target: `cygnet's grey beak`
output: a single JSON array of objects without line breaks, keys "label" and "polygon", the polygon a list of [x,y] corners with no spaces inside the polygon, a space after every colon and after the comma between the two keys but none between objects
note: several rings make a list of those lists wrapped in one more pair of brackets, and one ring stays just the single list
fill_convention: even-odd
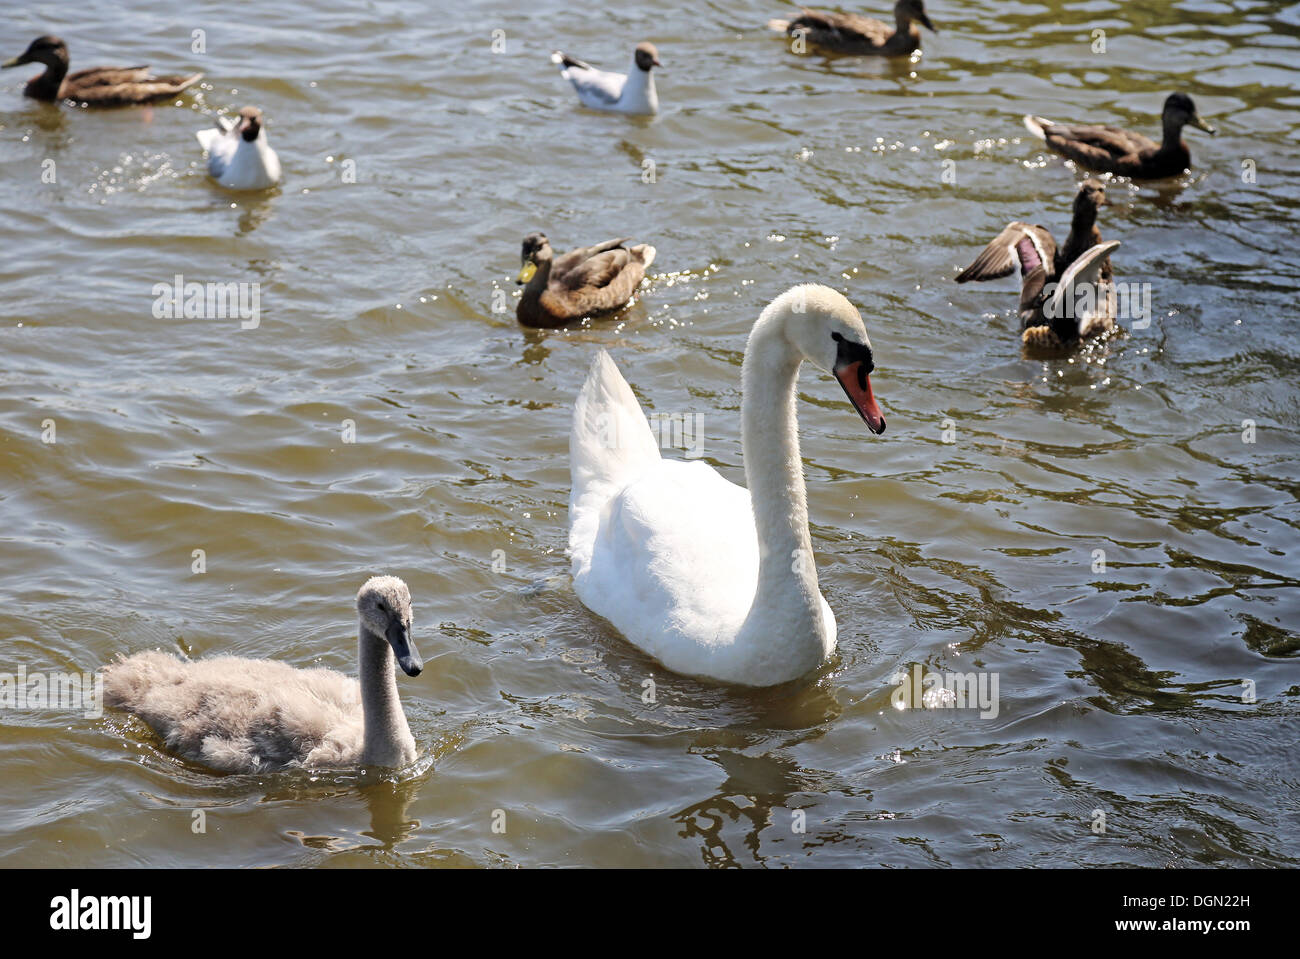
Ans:
[{"label": "cygnet's grey beak", "polygon": [[392,648],[397,659],[398,664],[407,675],[412,677],[417,676],[422,672],[423,664],[421,657],[411,643],[409,628],[398,619],[391,620],[386,632],[386,638]]}]

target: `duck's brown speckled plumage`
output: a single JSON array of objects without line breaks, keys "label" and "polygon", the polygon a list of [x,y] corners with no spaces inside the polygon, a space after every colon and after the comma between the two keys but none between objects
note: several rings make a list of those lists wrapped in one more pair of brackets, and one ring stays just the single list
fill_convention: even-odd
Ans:
[{"label": "duck's brown speckled plumage", "polygon": [[150,75],[148,66],[115,68],[99,67],[68,73],[69,59],[66,45],[57,36],[42,36],[33,41],[24,53],[3,63],[4,69],[28,63],[44,63],[46,70],[29,81],[24,88],[25,96],[48,102],[70,100],[93,106],[120,106],[147,103],[177,95],[202,78],[202,73],[158,77]]},{"label": "duck's brown speckled plumage", "polygon": [[630,300],[655,256],[655,248],[646,244],[624,247],[630,238],[613,239],[593,246],[575,249],[555,259],[546,235],[534,232],[523,240],[521,281],[526,285],[516,311],[519,322],[527,327],[552,328],[595,314],[618,309]]},{"label": "duck's brown speckled plumage", "polygon": [[1181,93],[1173,93],[1166,99],[1162,113],[1163,140],[1158,143],[1139,133],[1108,125],[1076,125],[1058,124],[1041,117],[1027,115],[1023,120],[1030,132],[1042,138],[1049,148],[1093,172],[1118,174],[1136,179],[1159,179],[1181,175],[1191,164],[1190,152],[1181,135],[1183,128],[1189,124],[1213,135],[1216,131],[1200,117],[1190,97]]},{"label": "duck's brown speckled plumage", "polygon": [[937,33],[926,13],[923,0],[898,0],[894,9],[895,21],[892,25],[876,19],[852,13],[825,12],[802,8],[800,14],[788,20],[780,19],[769,21],[769,28],[793,37],[802,37],[809,46],[828,52],[857,55],[903,56],[919,49],[921,38],[918,23]]}]

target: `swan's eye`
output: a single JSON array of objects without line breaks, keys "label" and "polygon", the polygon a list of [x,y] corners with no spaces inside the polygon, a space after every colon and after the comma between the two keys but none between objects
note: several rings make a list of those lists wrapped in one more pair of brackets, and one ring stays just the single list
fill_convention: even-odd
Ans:
[{"label": "swan's eye", "polygon": [[831,336],[834,341],[839,342],[843,340],[843,338],[841,334],[837,332],[832,332]]}]

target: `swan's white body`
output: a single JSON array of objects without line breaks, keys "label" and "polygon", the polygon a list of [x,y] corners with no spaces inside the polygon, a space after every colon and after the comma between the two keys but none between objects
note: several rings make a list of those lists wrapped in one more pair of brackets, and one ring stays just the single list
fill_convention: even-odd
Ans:
[{"label": "swan's white body", "polygon": [[658,113],[658,100],[653,73],[638,66],[635,57],[627,75],[597,69],[587,64],[572,60],[566,64],[564,55],[558,51],[552,54],[552,62],[560,66],[560,75],[571,83],[583,105],[592,109],[630,114],[649,115]]},{"label": "swan's white body", "polygon": [[267,136],[264,128],[259,129],[257,137],[250,142],[242,138],[239,125],[218,117],[218,127],[197,131],[196,136],[202,147],[208,154],[208,174],[225,188],[235,190],[256,190],[267,189],[280,181],[281,167],[277,155],[267,142]]},{"label": "swan's white body", "polygon": [[750,336],[743,363],[743,447],[748,490],[729,482],[708,464],[663,459],[635,396],[607,353],[598,353],[576,403],[570,445],[572,480],[569,545],[575,589],[583,603],[610,622],[635,645],[675,672],[730,683],[767,687],[796,678],[824,663],[836,646],[836,620],[819,590],[810,537],[795,410],[795,388],[800,365],[805,356],[829,371],[836,351],[827,331],[828,363],[819,339],[788,327],[817,322],[803,317],[832,315],[865,341],[865,329],[847,299],[824,287],[808,286],[790,290],[764,310]]},{"label": "swan's white body", "polygon": [[383,626],[367,625],[366,598],[377,596],[394,609],[403,604],[409,632],[409,592],[396,577],[374,577],[357,596],[362,618],[359,639],[360,680],[325,668],[298,669],[281,662],[224,656],[189,662],[157,650],[134,654],[103,668],[105,703],[137,714],[163,738],[169,751],[226,772],[261,772],[286,767],[325,768],[364,765],[401,767],[416,759],[416,745],[399,701],[394,671],[395,662],[413,676],[423,668],[418,656],[408,645],[406,658],[398,657],[382,634]]}]

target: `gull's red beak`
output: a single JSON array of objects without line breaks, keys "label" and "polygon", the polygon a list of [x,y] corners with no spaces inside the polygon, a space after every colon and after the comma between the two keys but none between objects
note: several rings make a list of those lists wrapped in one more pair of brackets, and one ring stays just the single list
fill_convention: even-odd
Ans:
[{"label": "gull's red beak", "polygon": [[882,434],[886,428],[886,421],[874,396],[866,366],[860,361],[854,361],[843,365],[837,364],[834,370],[834,374],[854,407],[873,434]]}]

